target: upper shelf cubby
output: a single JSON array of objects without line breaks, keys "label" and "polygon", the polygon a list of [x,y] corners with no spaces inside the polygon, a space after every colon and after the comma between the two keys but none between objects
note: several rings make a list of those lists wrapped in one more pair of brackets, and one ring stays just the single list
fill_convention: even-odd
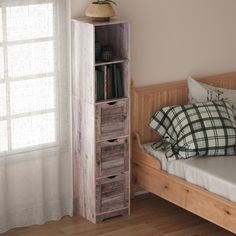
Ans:
[{"label": "upper shelf cubby", "polygon": [[[128,23],[116,23],[118,24],[99,25],[95,25],[95,41],[100,43],[102,49],[105,46],[110,46],[112,50],[112,60],[121,60],[128,59],[129,57],[128,52],[129,54],[128,45],[128,34],[129,30],[128,27],[129,27]],[[97,63],[102,60],[100,58],[95,62]]]}]

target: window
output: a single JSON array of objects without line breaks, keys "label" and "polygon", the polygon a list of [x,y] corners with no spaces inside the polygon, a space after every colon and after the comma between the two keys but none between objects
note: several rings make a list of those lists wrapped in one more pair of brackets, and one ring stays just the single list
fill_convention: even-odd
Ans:
[{"label": "window", "polygon": [[40,4],[29,4],[29,0],[25,6],[23,0],[21,5],[14,5],[14,1],[7,1],[11,3],[6,5],[0,3],[0,153],[11,153],[20,150],[31,150],[35,147],[42,147],[54,145],[57,141],[56,135],[57,127],[56,121],[57,115],[57,104],[56,99],[57,95],[56,78],[55,30],[54,19],[54,5],[53,0],[41,1]]}]

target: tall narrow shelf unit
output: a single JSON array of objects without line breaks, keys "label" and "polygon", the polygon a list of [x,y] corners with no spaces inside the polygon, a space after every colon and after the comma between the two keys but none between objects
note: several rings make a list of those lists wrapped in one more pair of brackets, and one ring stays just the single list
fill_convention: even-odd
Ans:
[{"label": "tall narrow shelf unit", "polygon": [[[73,114],[74,164],[75,206],[77,213],[94,223],[98,222],[111,217],[129,214],[130,204],[130,85],[129,62],[129,22],[114,20],[107,22],[92,22],[86,19],[76,19],[72,21],[72,39],[73,91]],[[113,56],[111,60],[107,62],[100,61],[95,59],[95,42],[99,42],[102,45],[108,45],[112,47]],[[117,88],[114,79],[119,71],[121,92],[117,94],[115,91]],[[109,90],[108,79],[112,81],[112,95],[108,96]],[[98,72],[103,74],[102,85],[98,83]],[[104,89],[102,98],[98,96],[102,89]]]}]

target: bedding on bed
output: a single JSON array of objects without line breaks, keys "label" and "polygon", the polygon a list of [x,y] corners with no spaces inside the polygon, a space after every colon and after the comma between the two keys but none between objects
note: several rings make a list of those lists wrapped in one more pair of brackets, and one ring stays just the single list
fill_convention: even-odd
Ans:
[{"label": "bedding on bed", "polygon": [[236,90],[228,89],[227,89],[216,87],[197,81],[191,77],[189,77],[187,83],[188,81],[188,86],[189,96],[188,94],[189,99],[189,103],[194,103],[205,102],[209,101],[222,100],[230,102],[233,104],[233,108],[235,117],[236,117]]},{"label": "bedding on bed", "polygon": [[159,149],[155,150],[151,147],[153,143],[143,144],[144,149],[151,155],[153,156],[161,162],[161,168],[166,171],[170,174],[177,176],[184,179],[189,182],[197,185],[204,188],[213,193],[215,193],[232,201],[236,203],[236,173],[235,169],[236,163],[236,156],[232,156],[224,157],[226,156],[204,157],[199,158],[195,157],[187,159],[178,160],[172,161],[168,161],[165,155],[165,151],[163,146],[159,145]]},{"label": "bedding on bed", "polygon": [[[164,107],[153,116],[149,126],[159,133],[162,138],[162,142],[165,143],[166,153],[167,160],[184,159],[196,156],[217,156],[236,155],[236,127],[234,115],[232,107],[228,102],[222,101],[212,101],[203,103],[190,104],[182,106],[178,106]],[[157,149],[159,144],[154,143],[152,148]]]}]

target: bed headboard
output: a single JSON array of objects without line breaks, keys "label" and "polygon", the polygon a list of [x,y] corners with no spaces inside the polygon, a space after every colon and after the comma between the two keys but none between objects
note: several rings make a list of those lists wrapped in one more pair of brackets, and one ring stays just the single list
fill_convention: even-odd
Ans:
[{"label": "bed headboard", "polygon": [[[131,119],[132,133],[136,132],[139,134],[141,143],[145,143],[157,140],[158,137],[155,132],[151,130],[148,125],[152,115],[158,110],[163,107],[171,105],[180,105],[187,104],[188,98],[187,84],[186,79],[182,81],[174,82],[154,85],[142,87],[132,87],[132,114]],[[236,72],[227,74],[211,76],[202,78],[197,78],[197,80],[210,84],[217,87],[236,89]]]}]

